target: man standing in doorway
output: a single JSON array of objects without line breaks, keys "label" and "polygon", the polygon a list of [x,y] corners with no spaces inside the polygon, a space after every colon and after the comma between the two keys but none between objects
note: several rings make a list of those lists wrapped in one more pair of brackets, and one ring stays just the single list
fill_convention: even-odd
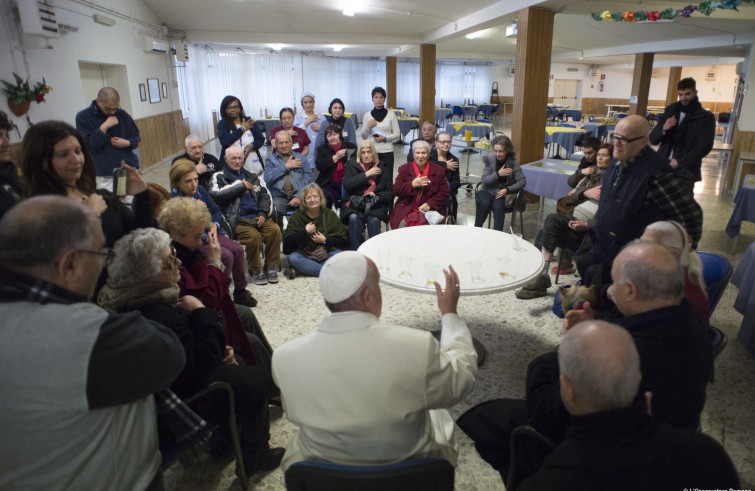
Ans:
[{"label": "man standing in doorway", "polygon": [[139,161],[137,156],[134,152],[140,141],[139,131],[132,118],[127,112],[120,108],[120,95],[113,87],[105,87],[99,90],[97,97],[91,104],[76,115],[76,128],[81,134],[95,162],[98,188],[112,189],[113,170],[120,168],[120,161],[139,169]]},{"label": "man standing in doorway", "polygon": [[650,134],[650,142],[654,145],[660,144],[657,152],[668,161],[676,176],[692,194],[695,182],[702,180],[701,173],[702,159],[711,151],[715,137],[715,118],[713,114],[702,107],[697,96],[696,81],[692,78],[684,78],[678,82],[678,93],[679,101],[667,107]]}]

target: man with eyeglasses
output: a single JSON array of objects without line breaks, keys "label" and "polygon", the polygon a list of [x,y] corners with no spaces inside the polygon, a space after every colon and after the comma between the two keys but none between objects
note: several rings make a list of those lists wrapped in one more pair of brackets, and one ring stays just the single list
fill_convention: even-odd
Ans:
[{"label": "man with eyeglasses", "polygon": [[[606,285],[610,283],[610,272],[612,261],[626,244],[642,235],[644,228],[651,223],[661,220],[674,220],[684,225],[695,246],[702,236],[703,211],[685,186],[670,170],[666,161],[648,146],[649,126],[646,119],[638,115],[632,115],[620,120],[612,137],[614,145],[613,161],[604,177],[598,210],[593,224],[594,240],[592,252],[577,258],[577,267],[586,284]],[[574,219],[569,225],[575,232],[588,230],[588,223]]]},{"label": "man with eyeglasses", "polygon": [[684,78],[678,82],[678,101],[668,106],[657,122],[650,135],[650,142],[654,145],[660,144],[658,152],[663,158],[667,159],[677,178],[683,182],[690,193],[693,193],[694,183],[702,180],[701,172],[702,160],[712,149],[715,137],[715,117],[711,112],[704,109],[698,99],[696,87],[696,81],[692,78]]},{"label": "man with eyeglasses", "polygon": [[120,168],[121,161],[135,168],[139,168],[139,160],[134,151],[138,146],[140,141],[139,130],[131,116],[127,112],[120,108],[120,95],[113,87],[105,87],[99,90],[97,97],[91,104],[76,115],[76,128],[81,134],[95,162],[98,188],[112,189],[113,177],[113,171]]},{"label": "man with eyeglasses", "polygon": [[96,215],[83,205],[63,197],[47,195],[28,199],[13,207],[0,222],[0,347],[0,489],[83,489],[152,490],[163,489],[157,440],[155,403],[152,394],[167,389],[184,367],[185,357],[181,343],[172,330],[143,318],[139,313],[114,314],[90,302],[101,271],[112,251],[104,247],[104,237]]}]

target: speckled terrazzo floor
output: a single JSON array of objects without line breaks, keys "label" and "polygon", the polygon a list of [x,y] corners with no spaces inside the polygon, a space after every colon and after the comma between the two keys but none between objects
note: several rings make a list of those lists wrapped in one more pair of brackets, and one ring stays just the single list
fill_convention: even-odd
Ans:
[{"label": "speckled terrazzo floor", "polygon": [[[480,369],[477,384],[469,397],[450,409],[455,417],[471,406],[492,398],[523,396],[526,367],[533,357],[554,347],[560,339],[560,320],[550,313],[553,296],[525,301],[516,299],[512,291],[488,296],[461,298],[458,312],[467,322],[472,332],[488,349],[488,357]],[[712,318],[712,322],[729,336],[729,345],[717,360],[715,384],[710,385],[702,422],[703,430],[723,444],[739,472],[744,490],[755,486],[755,359],[735,339],[743,317],[732,308],[737,289],[729,284]],[[249,286],[259,305],[254,310],[272,345],[276,346],[314,329],[327,311],[319,295],[316,278],[299,277],[292,281],[282,278],[277,285]],[[731,195],[722,195],[717,158],[707,158],[704,167],[704,185],[698,184],[695,197],[705,210],[704,232],[699,250],[719,252],[737,264],[744,250],[755,238],[755,224],[744,223],[736,251],[732,254],[730,241],[723,230],[732,210]],[[237,490],[242,488],[235,475],[233,461],[217,463],[199,451],[195,459],[185,459],[167,470],[165,477],[167,490]],[[383,320],[423,329],[435,329],[440,322],[433,297],[410,293],[384,286]],[[460,449],[459,462],[456,472],[456,489],[466,491],[505,489],[498,474],[479,458],[470,440],[459,430],[458,437]],[[279,408],[271,407],[271,445],[284,447],[294,428]],[[278,470],[251,478],[250,490],[285,490],[282,473]],[[546,213],[553,212],[548,203],[542,213],[536,204],[530,205],[525,213],[525,238],[532,241]],[[145,178],[167,185],[167,164],[159,164],[145,171]],[[459,197],[461,214],[471,215],[474,211],[473,195],[460,190]],[[396,146],[396,163],[405,161],[406,147]],[[480,174],[479,156],[473,155],[470,172]],[[574,282],[574,278],[568,274],[561,282]],[[294,297],[296,302],[283,303]],[[211,144],[209,151],[218,152]],[[462,170],[466,162],[462,156]]]}]

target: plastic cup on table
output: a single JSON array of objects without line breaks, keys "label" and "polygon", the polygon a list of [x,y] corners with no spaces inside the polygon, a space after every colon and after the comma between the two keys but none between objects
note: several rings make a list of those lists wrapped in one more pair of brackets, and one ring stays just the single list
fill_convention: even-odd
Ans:
[{"label": "plastic cup on table", "polygon": [[466,130],[465,133],[464,137],[467,142],[471,141],[472,139],[472,131],[470,130]]}]

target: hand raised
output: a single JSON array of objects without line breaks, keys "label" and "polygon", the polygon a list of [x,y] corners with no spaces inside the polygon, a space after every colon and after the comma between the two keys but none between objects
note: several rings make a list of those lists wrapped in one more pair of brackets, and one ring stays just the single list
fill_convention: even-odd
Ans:
[{"label": "hand raised", "polygon": [[442,315],[457,312],[457,307],[460,291],[459,279],[457,274],[451,265],[447,269],[443,271],[445,278],[446,289],[442,291],[440,284],[436,281],[434,284],[436,292],[438,307]]}]

